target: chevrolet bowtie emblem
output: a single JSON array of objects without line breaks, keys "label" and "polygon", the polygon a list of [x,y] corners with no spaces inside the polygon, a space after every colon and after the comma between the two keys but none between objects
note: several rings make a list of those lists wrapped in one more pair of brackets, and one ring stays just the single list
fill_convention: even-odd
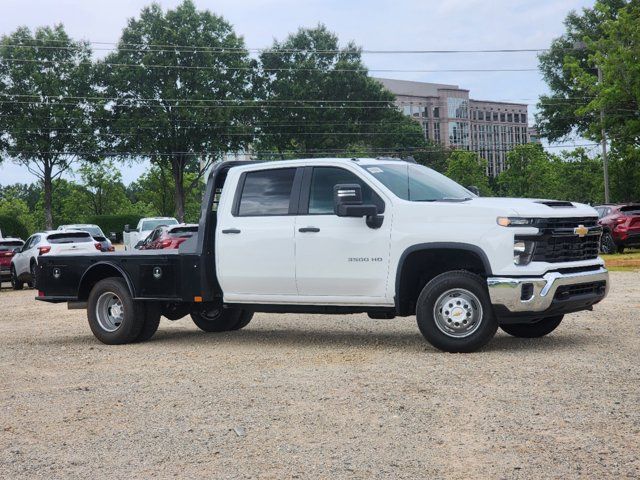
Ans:
[{"label": "chevrolet bowtie emblem", "polygon": [[582,237],[586,236],[589,231],[589,229],[583,225],[579,225],[578,227],[574,228],[574,233],[580,237]]}]

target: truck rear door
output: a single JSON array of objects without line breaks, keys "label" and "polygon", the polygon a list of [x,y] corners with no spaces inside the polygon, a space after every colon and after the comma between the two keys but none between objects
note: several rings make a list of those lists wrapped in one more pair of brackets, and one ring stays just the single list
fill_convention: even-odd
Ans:
[{"label": "truck rear door", "polygon": [[237,302],[284,301],[281,297],[296,296],[294,234],[295,218],[293,214],[297,206],[297,196],[302,169],[292,168],[265,168],[246,172],[240,175],[231,205],[225,199],[225,205],[218,212],[218,224],[216,230],[216,262],[218,279],[224,293],[225,300]]}]

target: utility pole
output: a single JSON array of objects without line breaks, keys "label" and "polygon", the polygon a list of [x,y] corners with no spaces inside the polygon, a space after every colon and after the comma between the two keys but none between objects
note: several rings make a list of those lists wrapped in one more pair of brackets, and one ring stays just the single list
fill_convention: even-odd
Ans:
[{"label": "utility pole", "polygon": [[[605,114],[604,113],[604,108],[601,107],[600,110],[601,134],[601,138],[602,158],[603,162],[604,184],[604,191],[605,203],[609,203],[610,199],[609,188],[608,161],[607,154],[607,142],[604,121]],[[601,68],[598,65],[597,69],[598,75],[598,83],[602,84],[603,77]]]},{"label": "utility pole", "polygon": [[[603,165],[604,183],[604,191],[605,203],[609,203],[610,199],[609,186],[608,165],[607,150],[607,144],[606,133],[604,123],[605,115],[603,106],[600,109],[601,137],[601,144]],[[574,43],[574,49],[578,51],[586,51],[587,47],[586,43],[582,41],[578,41]],[[599,65],[596,64],[598,81],[598,85],[601,86],[603,79],[602,71]]]}]

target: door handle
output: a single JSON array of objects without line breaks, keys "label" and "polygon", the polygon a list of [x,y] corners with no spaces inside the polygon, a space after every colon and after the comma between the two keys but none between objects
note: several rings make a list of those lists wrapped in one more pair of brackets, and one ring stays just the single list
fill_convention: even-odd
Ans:
[{"label": "door handle", "polygon": [[222,233],[225,234],[237,234],[241,233],[241,230],[233,228],[232,229],[228,229],[222,230]]},{"label": "door handle", "polygon": [[310,233],[315,233],[320,232],[320,229],[316,227],[302,227],[304,228],[299,228],[299,232],[305,233],[309,232]]}]

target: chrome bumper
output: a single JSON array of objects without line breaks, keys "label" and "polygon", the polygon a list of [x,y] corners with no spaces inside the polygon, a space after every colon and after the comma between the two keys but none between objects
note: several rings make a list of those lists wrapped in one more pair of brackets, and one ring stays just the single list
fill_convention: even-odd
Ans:
[{"label": "chrome bumper", "polygon": [[[602,281],[606,281],[605,296],[608,292],[609,286],[609,278],[608,271],[602,267],[597,270],[564,274],[557,272],[550,272],[540,277],[519,278],[499,277],[488,277],[487,282],[492,305],[502,305],[512,312],[538,312],[546,310],[550,307],[554,299],[558,287],[566,285],[572,285]],[[530,298],[522,300],[522,288],[523,284],[532,284],[533,292]]]}]

